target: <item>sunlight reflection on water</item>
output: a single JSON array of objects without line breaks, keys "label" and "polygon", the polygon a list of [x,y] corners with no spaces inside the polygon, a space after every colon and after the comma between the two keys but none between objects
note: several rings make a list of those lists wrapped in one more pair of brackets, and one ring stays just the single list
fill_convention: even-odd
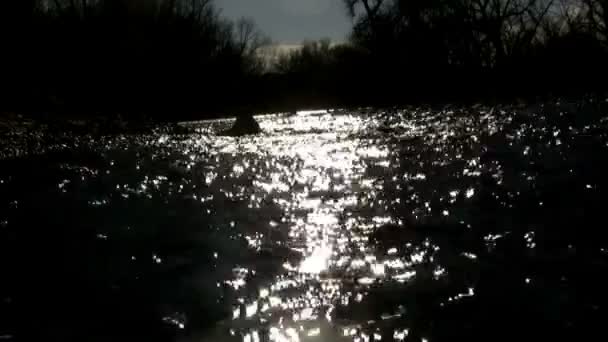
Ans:
[{"label": "sunlight reflection on water", "polygon": [[[95,152],[72,160],[60,154],[47,177],[40,177],[30,166],[0,169],[0,233],[40,226],[38,233],[67,248],[84,247],[105,254],[85,260],[110,271],[89,282],[89,272],[79,275],[111,299],[120,287],[153,294],[159,278],[166,289],[155,304],[163,323],[186,335],[185,341],[333,341],[449,340],[453,331],[468,336],[485,327],[488,315],[510,326],[513,319],[504,306],[521,314],[520,325],[534,317],[549,317],[554,328],[555,298],[575,309],[601,308],[597,295],[576,307],[572,265],[579,267],[580,250],[594,268],[587,274],[596,275],[606,269],[607,242],[601,230],[592,230],[580,221],[603,217],[608,121],[579,123],[579,116],[562,120],[561,115],[480,107],[474,109],[347,112],[343,111],[305,111],[290,115],[257,116],[264,133],[255,136],[227,137],[214,135],[230,125],[230,119],[188,123],[189,133],[175,133],[168,129],[144,135],[75,138],[74,142]],[[30,239],[21,237],[15,245],[17,250],[29,250]],[[31,257],[37,262],[54,260],[43,255]],[[62,239],[74,235],[79,243],[68,244]],[[48,235],[47,224],[63,233]],[[193,289],[185,300],[180,294],[184,288]],[[482,306],[493,315],[474,312]],[[77,248],[67,255],[85,255]],[[593,159],[593,168],[584,164]]]},{"label": "sunlight reflection on water", "polygon": [[[259,117],[261,127],[268,135],[246,138],[219,138],[211,149],[217,149],[221,153],[259,161],[252,164],[263,164],[262,168],[249,170],[245,163],[234,164],[233,170],[238,170],[234,178],[247,173],[253,178],[250,208],[263,199],[273,199],[283,212],[282,225],[288,234],[284,244],[302,254],[297,264],[285,263],[281,272],[268,279],[263,295],[251,297],[243,294],[238,301],[249,303],[249,306],[235,305],[231,331],[240,333],[243,341],[265,340],[274,341],[331,341],[348,336],[358,340],[368,340],[373,335],[377,341],[383,336],[379,330],[372,333],[374,323],[362,330],[360,324],[334,319],[336,306],[349,306],[353,303],[361,303],[367,295],[365,288],[384,281],[407,282],[416,276],[415,265],[422,263],[428,252],[412,250],[412,254],[397,253],[395,246],[387,253],[378,251],[368,242],[372,228],[401,222],[391,212],[388,199],[379,196],[385,189],[385,183],[402,180],[392,176],[398,174],[399,165],[391,161],[391,140],[377,136],[378,119],[353,115],[331,115],[324,111],[311,111],[288,117]],[[271,255],[279,242],[273,240],[270,233],[261,239]],[[243,287],[241,278],[227,281],[237,290]],[[418,130],[416,123],[407,126],[411,133]],[[402,314],[389,313],[386,317],[397,318]],[[347,335],[342,335],[340,326],[346,327]],[[419,174],[414,177],[416,181],[426,179]],[[445,271],[439,270],[434,273],[439,278]]]}]

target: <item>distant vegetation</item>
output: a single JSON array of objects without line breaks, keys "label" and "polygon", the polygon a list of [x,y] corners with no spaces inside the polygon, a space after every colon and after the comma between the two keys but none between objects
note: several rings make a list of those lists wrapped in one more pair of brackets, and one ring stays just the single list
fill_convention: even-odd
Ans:
[{"label": "distant vegetation", "polygon": [[0,62],[2,76],[2,106],[17,110],[50,111],[122,112],[133,115],[144,114],[182,115],[203,110],[208,113],[224,110],[228,104],[234,109],[248,103],[252,79],[262,71],[255,51],[267,41],[250,19],[244,19],[234,22],[223,19],[211,0],[3,0],[0,5],[0,28],[3,51]]},{"label": "distant vegetation", "polygon": [[336,45],[327,41],[305,42],[301,49],[279,56],[269,64],[257,51],[270,43],[249,18],[233,22],[221,17],[212,0],[3,0],[0,5],[0,35],[3,51],[0,57],[0,71],[3,76],[0,97],[0,111],[107,113],[154,116],[165,119],[296,108],[304,106],[390,104],[414,102],[486,100],[528,96],[576,94],[591,91],[605,90],[605,80],[608,75],[608,3],[604,0],[342,0],[354,24],[350,42]]},{"label": "distant vegetation", "polygon": [[348,13],[353,18],[354,26],[349,45],[331,47],[326,43],[310,43],[280,63],[279,72],[304,76],[303,84],[313,84],[309,89],[322,89],[324,95],[335,95],[344,103],[352,103],[353,99],[367,103],[392,104],[417,101],[460,101],[553,95],[566,95],[605,90],[608,67],[608,1],[602,0],[343,0]]}]

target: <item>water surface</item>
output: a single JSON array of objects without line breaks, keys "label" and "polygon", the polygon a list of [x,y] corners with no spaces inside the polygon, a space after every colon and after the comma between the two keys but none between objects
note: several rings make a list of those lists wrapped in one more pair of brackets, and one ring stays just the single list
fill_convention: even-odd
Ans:
[{"label": "water surface", "polygon": [[[605,273],[608,269],[608,242],[604,218],[608,147],[607,122],[600,106],[549,104],[525,109],[513,107],[306,112],[258,117],[264,134],[238,138],[216,136],[230,122],[221,120],[185,124],[192,132],[178,135],[162,128],[151,134],[108,136],[73,135],[46,137],[47,145],[31,137],[15,137],[27,141],[5,149],[0,174],[0,226],[3,274],[0,333],[3,339],[95,340],[266,341],[411,341],[577,339],[602,331],[601,323],[606,316]],[[27,156],[13,157],[21,150],[28,150]]]}]

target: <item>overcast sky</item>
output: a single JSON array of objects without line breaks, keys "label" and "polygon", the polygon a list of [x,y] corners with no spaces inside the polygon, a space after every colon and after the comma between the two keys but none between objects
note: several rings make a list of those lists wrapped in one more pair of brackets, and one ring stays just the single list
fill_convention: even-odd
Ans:
[{"label": "overcast sky", "polygon": [[329,38],[337,42],[346,40],[351,27],[351,20],[347,17],[341,0],[216,0],[217,7],[221,9],[223,16],[234,19],[244,16],[253,18],[263,32],[267,34],[276,44],[297,44],[307,39],[314,39]]}]

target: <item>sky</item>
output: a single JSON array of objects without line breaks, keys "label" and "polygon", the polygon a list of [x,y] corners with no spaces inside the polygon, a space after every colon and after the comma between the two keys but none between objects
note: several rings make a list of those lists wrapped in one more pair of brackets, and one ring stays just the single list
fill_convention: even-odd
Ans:
[{"label": "sky", "polygon": [[336,43],[346,41],[351,27],[351,22],[347,15],[341,0],[216,0],[216,4],[224,16],[232,19],[236,19],[244,16],[253,18],[263,32],[271,38],[275,44],[298,44],[305,40],[317,40],[323,38],[329,38]]}]

